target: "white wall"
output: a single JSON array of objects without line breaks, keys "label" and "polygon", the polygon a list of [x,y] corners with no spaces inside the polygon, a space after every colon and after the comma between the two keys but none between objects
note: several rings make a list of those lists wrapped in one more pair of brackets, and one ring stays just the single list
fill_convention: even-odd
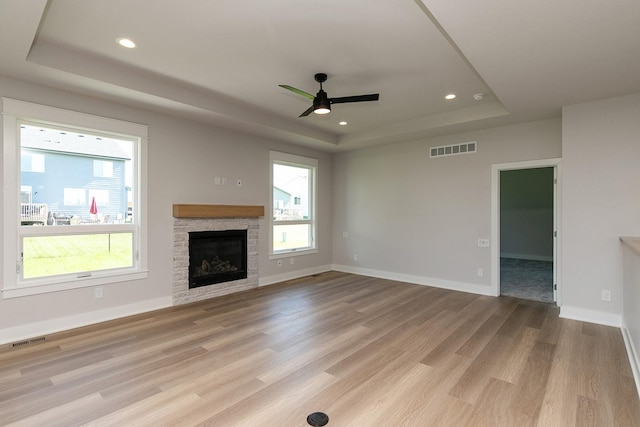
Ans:
[{"label": "white wall", "polygon": [[[104,286],[104,299],[93,299],[93,289],[86,288],[12,299],[0,299],[0,343],[30,337],[57,330],[171,304],[172,230],[172,203],[248,204],[268,206],[270,194],[269,181],[269,149],[317,158],[319,162],[319,213],[318,254],[296,257],[294,266],[285,261],[280,269],[268,257],[268,219],[260,219],[260,244],[259,273],[261,282],[273,282],[280,278],[293,277],[312,271],[328,269],[331,263],[332,195],[332,155],[313,150],[223,130],[202,124],[5,78],[0,78],[0,96],[144,124],[150,126],[148,147],[149,279]],[[214,176],[227,177],[229,184],[225,186],[214,186]],[[235,187],[236,178],[242,178],[242,187]]]},{"label": "white wall", "polygon": [[[343,270],[489,294],[491,290],[491,249],[477,247],[477,238],[491,238],[491,164],[561,157],[561,124],[559,118],[542,121],[361,150],[337,155],[334,162],[334,265]],[[467,142],[478,141],[478,153],[430,159],[428,147]],[[483,268],[484,277],[477,277],[477,268]]]},{"label": "white wall", "polygon": [[[618,236],[640,236],[640,94],[625,96],[563,107],[562,186],[563,199],[562,220],[563,262],[562,289],[564,306],[561,313],[573,318],[588,317],[599,317],[602,323],[620,324],[622,309],[622,248]],[[612,302],[601,301],[602,289],[611,290]]]}]

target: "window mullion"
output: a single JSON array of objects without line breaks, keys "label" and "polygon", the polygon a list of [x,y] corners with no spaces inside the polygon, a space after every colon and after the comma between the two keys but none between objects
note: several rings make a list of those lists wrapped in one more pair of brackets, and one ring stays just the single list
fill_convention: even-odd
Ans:
[{"label": "window mullion", "polygon": [[19,234],[23,236],[59,235],[78,234],[98,234],[124,232],[135,232],[137,227],[133,224],[107,224],[99,225],[86,225],[52,226],[40,227],[36,226],[24,227],[19,227]]},{"label": "window mullion", "polygon": [[310,220],[283,220],[279,221],[275,220],[273,222],[274,225],[293,225],[306,224],[310,224],[313,222]]}]

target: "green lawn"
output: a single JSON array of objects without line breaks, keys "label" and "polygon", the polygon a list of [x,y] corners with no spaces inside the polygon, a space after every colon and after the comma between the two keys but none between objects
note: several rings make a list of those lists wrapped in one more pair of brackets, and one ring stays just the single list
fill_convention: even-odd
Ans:
[{"label": "green lawn", "polygon": [[99,270],[128,267],[132,266],[132,233],[109,233],[107,234],[77,235],[51,236],[25,237],[23,245],[23,277],[26,279]]},{"label": "green lawn", "polygon": [[309,234],[309,226],[305,224],[300,224],[298,225],[279,225],[274,227],[274,235],[273,239],[274,251],[296,248],[310,247]]}]

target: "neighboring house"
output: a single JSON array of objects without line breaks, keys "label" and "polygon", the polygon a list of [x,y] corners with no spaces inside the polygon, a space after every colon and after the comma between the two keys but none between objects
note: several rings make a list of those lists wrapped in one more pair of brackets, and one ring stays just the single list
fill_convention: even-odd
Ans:
[{"label": "neighboring house", "polygon": [[[54,141],[23,138],[21,154],[21,212],[23,225],[38,224],[64,224],[85,222],[100,219],[106,222],[126,218],[127,212],[127,188],[125,182],[125,161],[130,159],[125,152],[112,144],[89,144],[69,138]],[[98,215],[91,215],[90,208],[95,197]]]},{"label": "neighboring house", "polygon": [[273,189],[273,193],[274,207],[273,205],[274,213],[274,219],[282,219],[284,216],[284,212],[291,207],[292,195],[284,190],[274,186]]},{"label": "neighboring house", "polygon": [[[308,193],[308,178],[301,176],[296,176],[284,185],[279,186],[274,186],[274,218],[279,220],[288,219],[305,219],[309,214],[308,197],[304,196]],[[286,186],[286,189],[280,188]]]}]

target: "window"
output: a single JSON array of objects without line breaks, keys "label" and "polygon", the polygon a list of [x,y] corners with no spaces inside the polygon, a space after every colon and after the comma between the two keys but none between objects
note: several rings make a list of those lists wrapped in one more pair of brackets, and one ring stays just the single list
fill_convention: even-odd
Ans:
[{"label": "window", "polygon": [[4,260],[3,297],[7,298],[135,279],[146,277],[146,229],[144,213],[145,174],[142,160],[146,153],[147,127],[140,125],[27,103],[4,98],[3,103],[4,186],[3,202],[5,213],[3,227]]},{"label": "window", "polygon": [[93,174],[95,177],[112,178],[113,176],[113,162],[111,161],[97,160],[93,160]]},{"label": "window", "polygon": [[63,192],[64,196],[64,206],[87,206],[87,200],[86,196],[87,190],[83,188],[64,188]]},{"label": "window", "polygon": [[31,203],[32,201],[32,190],[31,186],[21,186],[21,203]]},{"label": "window", "polygon": [[271,169],[272,201],[271,205],[272,209],[270,233],[271,247],[270,257],[274,258],[296,254],[304,254],[316,251],[316,186],[317,160],[309,158],[271,151],[270,155]]},{"label": "window", "polygon": [[21,172],[28,172],[45,173],[45,166],[44,155],[37,153],[30,152],[27,150],[23,150],[21,154]]}]

